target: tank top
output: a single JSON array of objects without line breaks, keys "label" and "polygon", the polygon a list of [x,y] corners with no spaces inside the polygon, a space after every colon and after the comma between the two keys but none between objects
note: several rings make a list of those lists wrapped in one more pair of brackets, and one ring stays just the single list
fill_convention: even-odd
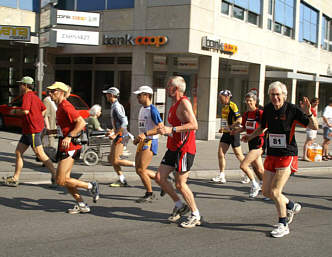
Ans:
[{"label": "tank top", "polygon": [[[195,132],[196,131],[190,131],[182,132],[178,133],[178,132],[172,134],[168,136],[167,143],[167,148],[172,151],[177,151],[178,149],[182,144],[186,137],[188,137],[187,141],[181,149],[181,152],[190,153],[190,154],[194,154],[196,153]],[[182,96],[176,103],[172,105],[169,111],[168,116],[168,122],[174,127],[183,125],[176,115],[176,113],[178,106],[183,99],[189,100],[186,96]]]}]

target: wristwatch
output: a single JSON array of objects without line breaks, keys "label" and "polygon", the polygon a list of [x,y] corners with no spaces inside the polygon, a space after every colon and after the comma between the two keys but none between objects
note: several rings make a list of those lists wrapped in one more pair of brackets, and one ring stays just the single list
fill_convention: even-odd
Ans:
[{"label": "wristwatch", "polygon": [[176,127],[172,127],[172,133],[176,133]]},{"label": "wristwatch", "polygon": [[146,138],[148,136],[147,133],[147,132],[142,133],[145,135]]},{"label": "wristwatch", "polygon": [[66,137],[72,138],[72,137],[71,133],[68,133]]}]

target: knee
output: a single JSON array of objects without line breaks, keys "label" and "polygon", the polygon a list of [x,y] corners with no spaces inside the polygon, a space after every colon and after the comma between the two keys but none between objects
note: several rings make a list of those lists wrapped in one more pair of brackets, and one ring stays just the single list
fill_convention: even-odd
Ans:
[{"label": "knee", "polygon": [[180,191],[181,193],[184,187],[183,183],[177,182],[175,184],[176,189]]},{"label": "knee", "polygon": [[279,190],[273,189],[272,188],[270,195],[272,199],[278,199],[280,197],[280,193]]},{"label": "knee", "polygon": [[266,189],[263,187],[262,192],[263,196],[269,198],[271,198],[270,190]]},{"label": "knee", "polygon": [[144,170],[143,168],[139,167],[136,168],[136,173],[140,176],[143,174]]},{"label": "knee", "polygon": [[158,172],[155,177],[155,182],[160,185],[162,184],[162,180],[159,172]]},{"label": "knee", "polygon": [[245,170],[248,166],[246,163],[242,162],[241,161],[240,168],[240,169]]},{"label": "knee", "polygon": [[57,186],[58,185],[64,187],[66,184],[66,178],[61,176],[57,176],[56,179]]}]

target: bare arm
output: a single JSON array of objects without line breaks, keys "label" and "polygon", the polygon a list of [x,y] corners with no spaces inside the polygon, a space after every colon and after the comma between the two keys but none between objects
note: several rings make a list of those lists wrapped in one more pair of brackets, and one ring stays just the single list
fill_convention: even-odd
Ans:
[{"label": "bare arm", "polygon": [[[310,129],[314,130],[318,130],[318,123],[316,117],[315,118],[311,112],[311,105],[309,99],[306,97],[304,97],[303,100],[304,110],[307,115],[310,116],[309,119],[309,123],[307,127]],[[324,117],[323,118],[324,120]]]}]

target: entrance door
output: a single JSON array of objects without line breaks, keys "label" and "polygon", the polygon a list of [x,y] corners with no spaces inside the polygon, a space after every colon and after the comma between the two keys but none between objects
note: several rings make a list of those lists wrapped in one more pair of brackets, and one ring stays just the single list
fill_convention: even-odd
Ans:
[{"label": "entrance door", "polygon": [[119,98],[120,103],[124,106],[125,111],[129,121],[130,119],[130,106],[131,86],[131,71],[119,71],[118,78],[118,82],[120,93],[120,100]]},{"label": "entrance door", "polygon": [[83,70],[85,71],[74,71],[74,85],[73,89],[74,93],[78,95],[84,99],[87,104],[91,107],[92,100],[91,97],[92,77],[92,71],[88,70]]}]

